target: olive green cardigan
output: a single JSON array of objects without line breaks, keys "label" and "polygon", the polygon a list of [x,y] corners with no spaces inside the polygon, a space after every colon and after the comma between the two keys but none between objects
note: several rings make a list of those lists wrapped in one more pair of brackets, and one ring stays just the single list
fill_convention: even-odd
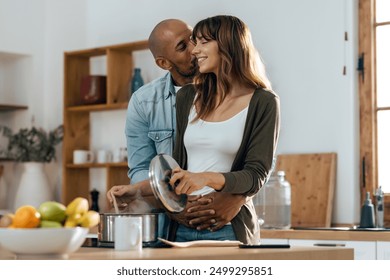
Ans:
[{"label": "olive green cardigan", "polygon": [[[236,194],[240,194],[250,197],[257,193],[266,181],[270,171],[277,144],[280,126],[280,108],[279,97],[271,91],[259,88],[255,90],[250,102],[242,141],[231,168],[231,172],[223,173],[225,180],[225,185],[221,191]],[[187,85],[180,90],[177,95],[176,102],[177,129],[173,156],[182,168],[187,170],[187,156],[186,149],[183,142],[185,132],[188,122],[189,113],[194,101],[195,95],[195,89],[193,85]],[[252,199],[248,199],[246,203],[237,215],[231,222],[233,229],[238,240],[246,244],[253,244],[259,242],[260,232],[258,221]],[[229,137],[227,130],[226,137]]]}]

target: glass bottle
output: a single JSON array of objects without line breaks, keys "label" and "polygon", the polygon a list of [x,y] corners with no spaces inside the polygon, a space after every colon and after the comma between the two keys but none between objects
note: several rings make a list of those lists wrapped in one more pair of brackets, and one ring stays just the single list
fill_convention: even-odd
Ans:
[{"label": "glass bottle", "polygon": [[254,203],[259,222],[262,228],[287,229],[291,227],[291,187],[289,182],[285,178],[285,171],[277,171],[272,173],[270,179],[254,197]]},{"label": "glass bottle", "polygon": [[133,77],[131,83],[130,95],[140,88],[140,87],[144,85],[144,83],[143,79],[141,75],[141,69],[139,68],[135,68],[134,71]]}]

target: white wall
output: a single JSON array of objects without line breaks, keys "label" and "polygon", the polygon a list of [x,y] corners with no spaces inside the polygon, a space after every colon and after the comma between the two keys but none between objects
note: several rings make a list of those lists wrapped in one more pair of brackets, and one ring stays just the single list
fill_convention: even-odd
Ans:
[{"label": "white wall", "polygon": [[[63,62],[62,54],[66,50],[80,49],[146,39],[155,24],[164,18],[180,18],[193,25],[200,19],[218,14],[233,14],[245,21],[251,29],[254,41],[263,57],[275,90],[281,97],[282,115],[282,125],[278,153],[338,152],[337,184],[333,223],[351,223],[359,221],[358,152],[358,96],[356,84],[355,61],[357,49],[357,0],[244,0],[240,1],[228,0],[200,0],[196,1],[168,0],[160,1],[150,0],[136,1],[120,0],[48,1],[40,0],[45,2],[44,48],[45,52],[43,76],[45,81],[41,86],[44,92],[45,116],[45,125],[53,126],[62,120]],[[92,142],[95,148],[109,148],[124,144],[123,128],[125,112],[93,113],[92,122]],[[145,80],[149,81],[161,74],[146,53],[146,63],[139,59]],[[11,13],[0,14],[0,36],[3,23],[11,22],[15,8]],[[98,187],[105,180],[98,171],[92,171],[96,178],[90,187]],[[20,49],[20,40],[9,38],[13,42],[11,49]],[[29,2],[21,0],[0,0],[0,4],[14,2]],[[344,42],[344,31],[349,33],[349,40]],[[104,133],[101,127],[110,127],[110,133]],[[347,68],[346,76],[341,73],[345,64]],[[116,130],[118,136],[114,140],[111,136]]]},{"label": "white wall", "polygon": [[[36,123],[40,125],[45,117],[39,100],[44,100],[43,81],[44,32],[45,0],[39,0],[32,1],[24,0],[0,0],[0,50],[2,59],[0,59],[0,67],[3,75],[1,98],[2,102],[14,104],[29,105],[29,110],[16,113],[2,113],[0,117],[7,121],[15,130],[21,127],[30,126],[33,115]],[[8,188],[8,206],[12,206],[13,199],[20,176],[20,164],[5,164],[6,181]]]},{"label": "white wall", "polygon": [[[28,110],[1,114],[0,124],[9,124],[15,131],[21,127],[30,127],[33,115],[35,120],[35,125],[48,129],[52,129],[62,123],[63,119],[62,113],[63,101],[63,52],[72,48],[85,48],[85,1],[70,0],[66,1],[56,0],[52,1],[40,0],[0,0],[0,74],[2,74],[0,99],[1,103],[28,105]],[[6,181],[8,188],[8,208],[12,209],[14,197],[20,179],[21,165],[13,163],[4,163],[5,169]],[[59,199],[61,176],[61,147],[58,146],[57,161],[47,165],[46,167],[53,190],[54,198]]]}]

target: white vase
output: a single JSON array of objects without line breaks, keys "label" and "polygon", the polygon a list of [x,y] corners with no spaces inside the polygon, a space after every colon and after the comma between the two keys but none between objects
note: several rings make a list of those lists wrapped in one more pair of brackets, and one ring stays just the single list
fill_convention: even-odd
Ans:
[{"label": "white vase", "polygon": [[50,187],[48,179],[44,169],[44,163],[36,162],[27,162],[23,164],[24,166],[24,170],[21,176],[19,186],[16,193],[14,206],[15,210],[21,206],[26,205],[30,205],[38,208],[41,203],[43,202],[52,200],[52,190]]}]

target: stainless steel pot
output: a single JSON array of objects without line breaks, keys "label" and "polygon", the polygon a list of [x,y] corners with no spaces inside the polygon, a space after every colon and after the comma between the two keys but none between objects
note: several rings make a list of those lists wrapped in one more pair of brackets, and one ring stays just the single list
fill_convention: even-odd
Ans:
[{"label": "stainless steel pot", "polygon": [[115,218],[119,216],[142,216],[142,239],[144,245],[150,244],[157,241],[158,229],[158,222],[160,213],[135,214],[129,213],[118,213],[120,214],[112,213],[100,213],[100,222],[98,226],[98,240],[101,245],[107,245],[107,247],[113,246],[115,241],[114,239]]}]

